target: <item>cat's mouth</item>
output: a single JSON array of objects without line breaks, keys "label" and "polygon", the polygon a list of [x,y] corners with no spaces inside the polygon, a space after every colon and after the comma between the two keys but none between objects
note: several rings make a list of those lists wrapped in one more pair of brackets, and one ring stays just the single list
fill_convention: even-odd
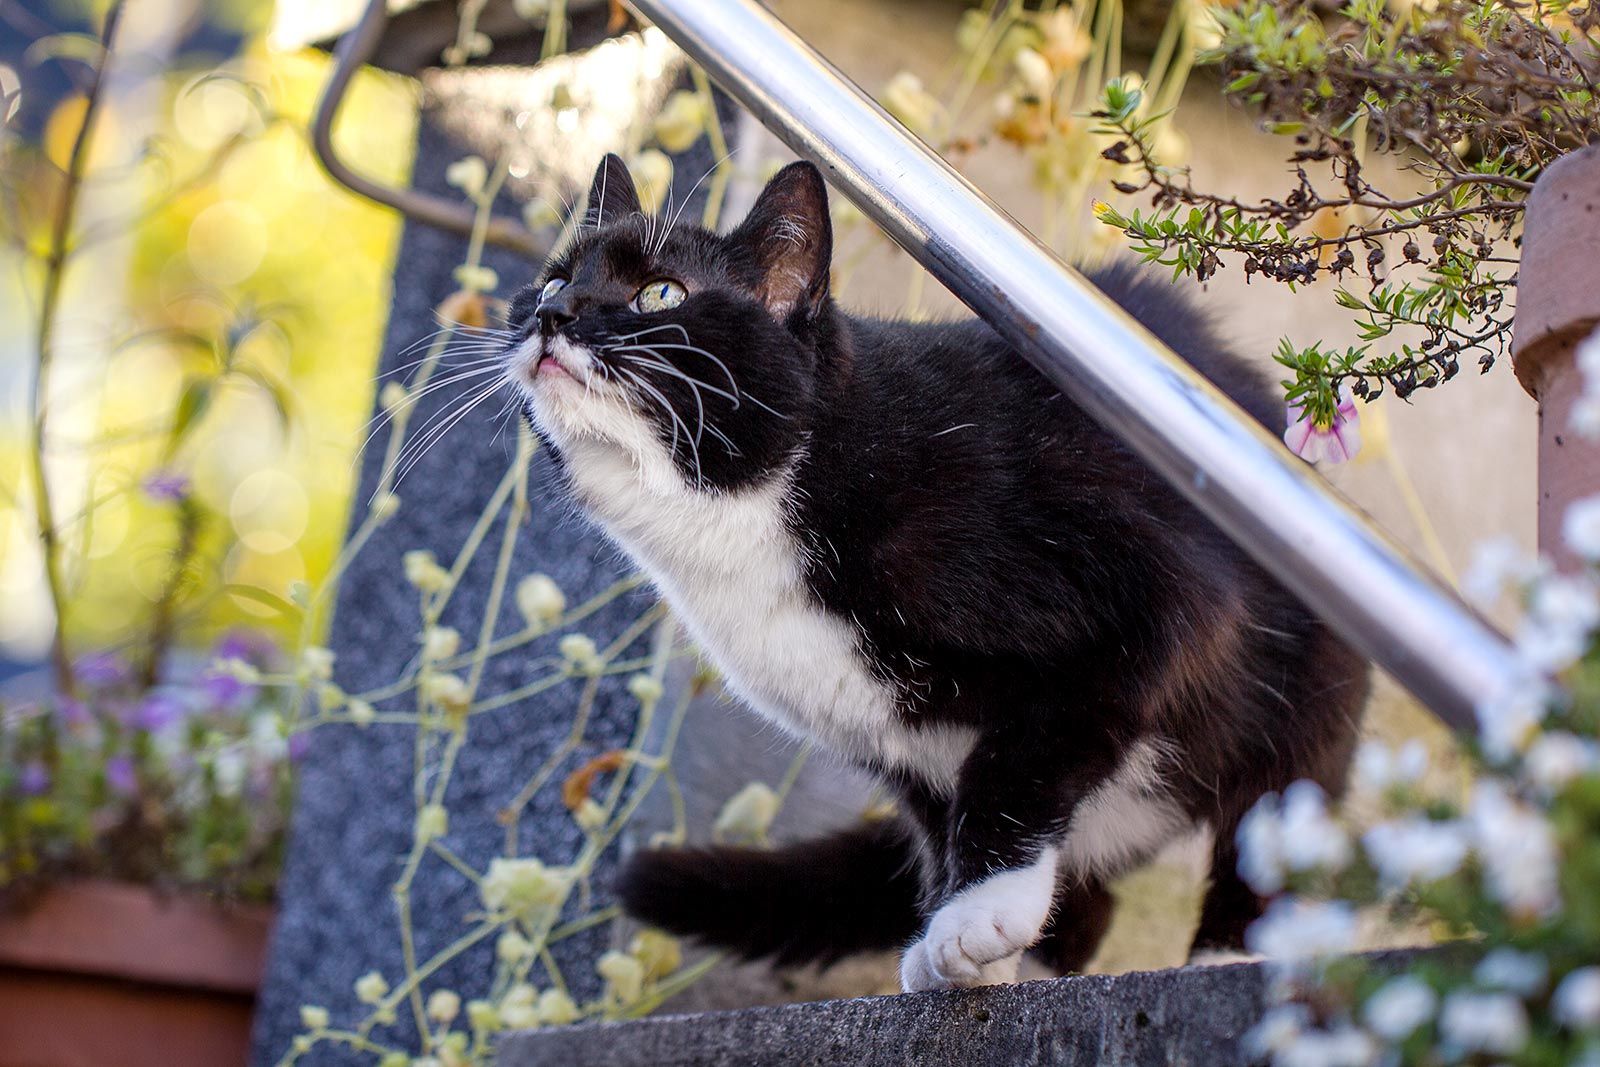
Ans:
[{"label": "cat's mouth", "polygon": [[587,350],[558,335],[548,338],[537,336],[529,339],[514,371],[526,388],[535,389],[542,383],[554,383],[563,379],[587,385],[595,371],[595,359]]}]

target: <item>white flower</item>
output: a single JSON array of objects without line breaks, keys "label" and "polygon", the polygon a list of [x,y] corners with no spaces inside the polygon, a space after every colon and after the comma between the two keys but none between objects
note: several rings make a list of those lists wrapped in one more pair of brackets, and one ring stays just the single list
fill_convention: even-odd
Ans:
[{"label": "white flower", "polygon": [[469,155],[450,164],[445,170],[445,179],[448,184],[462,190],[467,196],[475,198],[483,193],[488,176],[488,167],[483,159],[475,155]]},{"label": "white flower", "polygon": [[527,1029],[538,1025],[539,1021],[536,1005],[538,995],[534,987],[524,981],[512,986],[503,997],[498,1010],[499,1020],[507,1027],[513,1029]]},{"label": "white flower", "polygon": [[1267,1011],[1256,1025],[1246,1032],[1242,1040],[1245,1049],[1257,1058],[1264,1058],[1289,1047],[1305,1029],[1310,1019],[1309,1009],[1304,1005],[1296,1003],[1289,1003],[1276,1006]]},{"label": "white flower", "polygon": [[1366,741],[1359,746],[1355,754],[1352,773],[1357,788],[1363,791],[1381,793],[1396,785],[1410,785],[1420,780],[1426,772],[1428,765],[1428,753],[1426,747],[1419,739],[1408,740],[1398,751],[1379,741]]},{"label": "white flower", "polygon": [[413,550],[404,554],[403,559],[404,572],[408,582],[423,592],[438,592],[448,585],[449,575],[437,562],[432,552],[425,550]]},{"label": "white flower", "polygon": [[536,858],[502,858],[492,860],[481,885],[482,898],[486,906],[493,912],[505,911],[518,914],[557,904],[563,897],[572,883],[572,874],[567,868],[548,868]]},{"label": "white flower", "polygon": [[547,575],[540,573],[528,576],[519,582],[515,592],[515,598],[518,609],[529,627],[542,629],[555,623],[560,619],[566,608],[566,599],[559,586]]},{"label": "white flower", "polygon": [[1256,891],[1265,895],[1282,889],[1286,873],[1320,869],[1337,872],[1346,865],[1350,857],[1349,840],[1343,829],[1328,816],[1324,792],[1311,781],[1296,781],[1285,790],[1280,805],[1276,794],[1265,795],[1246,815],[1238,832],[1241,851],[1240,874]]},{"label": "white flower", "polygon": [[1313,1029],[1302,1032],[1274,1056],[1275,1067],[1368,1067],[1373,1061],[1377,1049],[1370,1035],[1355,1027],[1345,1024],[1326,1030]]},{"label": "white flower", "polygon": [[638,674],[629,679],[628,690],[641,704],[653,705],[660,700],[664,692],[664,687],[659,680],[648,674]]},{"label": "white flower", "polygon": [[1499,537],[1477,544],[1473,558],[1463,575],[1462,588],[1468,599],[1484,607],[1492,607],[1508,588],[1524,585],[1536,577],[1540,565],[1535,557],[1530,557],[1516,541],[1508,537]]},{"label": "white flower", "polygon": [[1432,820],[1420,815],[1414,814],[1375,825],[1362,836],[1364,850],[1378,872],[1384,888],[1391,891],[1402,889],[1414,882],[1430,882],[1449,876],[1459,868],[1467,853],[1469,843],[1463,827],[1457,823]]},{"label": "white flower", "polygon": [[1548,688],[1541,684],[1519,686],[1509,693],[1481,702],[1475,709],[1479,727],[1479,739],[1491,761],[1502,762],[1525,747],[1533,737],[1544,718],[1550,698]]},{"label": "white flower", "polygon": [[1534,586],[1528,614],[1519,628],[1516,639],[1518,652],[1529,665],[1541,671],[1559,671],[1573,664],[1586,650],[1591,632],[1600,621],[1600,593],[1593,580],[1585,576],[1557,575],[1544,578]]},{"label": "white flower", "polygon": [[253,716],[250,721],[249,734],[249,747],[260,762],[273,763],[282,761],[288,755],[288,747],[281,718],[275,713],[264,713]]},{"label": "white flower", "polygon": [[1600,768],[1600,746],[1593,741],[1565,732],[1557,731],[1540,734],[1527,749],[1523,762],[1523,775],[1547,797],[1554,795],[1573,779]]},{"label": "white flower", "polygon": [[751,782],[726,802],[714,822],[713,833],[720,839],[758,841],[765,836],[780,807],[780,802],[775,792],[763,782]]},{"label": "white flower", "polygon": [[570,996],[558,989],[551,988],[545,991],[538,999],[537,1012],[539,1021],[547,1025],[565,1025],[575,1021],[580,1017],[580,1010]]},{"label": "white flower", "polygon": [[1542,956],[1531,952],[1523,952],[1507,946],[1501,946],[1488,952],[1474,969],[1474,981],[1486,988],[1506,991],[1525,997],[1533,995],[1544,988],[1548,975],[1548,965]]},{"label": "white flower", "polygon": [[1055,76],[1048,62],[1043,55],[1031,48],[1024,47],[1018,50],[1012,61],[1018,78],[1026,92],[1032,97],[1038,100],[1045,100],[1051,96],[1054,88]]},{"label": "white flower", "polygon": [[452,627],[433,626],[429,628],[424,635],[422,643],[422,653],[425,660],[436,661],[449,658],[458,651],[460,644],[460,633]]},{"label": "white flower", "polygon": [[1600,496],[1593,496],[1570,504],[1563,517],[1562,533],[1568,547],[1583,558],[1592,562],[1600,562]]},{"label": "white flower", "polygon": [[1341,901],[1308,901],[1285,896],[1272,902],[1263,916],[1254,922],[1246,931],[1246,945],[1249,950],[1276,960],[1292,963],[1347,951],[1351,948],[1355,935],[1355,914],[1350,905]]},{"label": "white flower", "polygon": [[303,1005],[300,1009],[300,1019],[303,1026],[311,1030],[319,1030],[326,1029],[330,1022],[330,1015],[326,1008],[314,1005]]},{"label": "white flower", "polygon": [[1363,1008],[1363,1016],[1368,1026],[1383,1039],[1392,1042],[1401,1042],[1422,1025],[1431,1019],[1438,1005],[1438,997],[1432,987],[1417,977],[1408,975],[1391,980],[1369,997]]},{"label": "white flower", "polygon": [[410,396],[408,388],[401,382],[392,380],[384,385],[380,391],[379,401],[384,410],[392,414],[400,407],[406,403]]},{"label": "white flower", "polygon": [[1458,991],[1448,995],[1440,1015],[1440,1031],[1446,1045],[1458,1054],[1478,1051],[1508,1053],[1519,1050],[1528,1037],[1528,1019],[1522,1002],[1511,994]]},{"label": "white flower", "polygon": [[1588,966],[1572,971],[1562,980],[1554,992],[1551,1003],[1552,1016],[1561,1024],[1576,1029],[1600,1028],[1600,966]]},{"label": "white flower", "polygon": [[572,669],[582,673],[589,673],[597,670],[603,665],[596,645],[593,639],[583,634],[568,634],[562,638],[558,644],[558,648],[563,658]]},{"label": "white flower", "polygon": [[1498,900],[1514,913],[1548,915],[1560,909],[1556,850],[1552,830],[1541,814],[1513,798],[1500,781],[1484,778],[1475,784],[1468,810],[1477,853],[1491,891]]},{"label": "white flower", "polygon": [[395,493],[388,491],[383,491],[376,494],[371,501],[370,508],[371,513],[378,522],[384,522],[393,517],[399,510],[401,503],[400,497]]},{"label": "white flower", "polygon": [[364,1003],[377,1004],[389,993],[388,983],[378,971],[370,971],[358,979],[353,986],[358,1000]]},{"label": "white flower", "polygon": [[362,727],[369,725],[375,720],[376,712],[372,704],[366,700],[358,699],[351,699],[347,706],[347,714],[351,722]]},{"label": "white flower", "polygon": [[239,795],[243,787],[248,768],[244,755],[234,747],[226,747],[217,752],[212,765],[216,790],[219,795],[226,797],[235,797]]},{"label": "white flower", "polygon": [[431,1020],[449,1025],[458,1015],[461,1008],[461,1000],[458,994],[448,989],[442,989],[432,992],[426,1003],[426,1013]]},{"label": "white flower", "polygon": [[532,942],[514,930],[508,930],[499,937],[496,944],[496,957],[504,963],[517,964],[533,954],[534,948]]},{"label": "white flower", "polygon": [[327,648],[316,646],[309,646],[302,652],[301,665],[303,670],[309,678],[324,681],[331,679],[336,655]]},{"label": "white flower", "polygon": [[458,675],[436,672],[429,672],[423,676],[420,684],[424,695],[430,702],[448,713],[461,714],[469,708],[472,694],[466,683]]}]

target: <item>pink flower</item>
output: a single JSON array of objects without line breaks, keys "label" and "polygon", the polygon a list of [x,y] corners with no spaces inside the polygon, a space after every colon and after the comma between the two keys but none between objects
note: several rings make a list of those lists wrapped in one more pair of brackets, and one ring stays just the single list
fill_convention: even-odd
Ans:
[{"label": "pink flower", "polygon": [[1287,408],[1288,427],[1284,434],[1284,441],[1293,452],[1311,463],[1325,460],[1330,463],[1339,463],[1354,458],[1361,446],[1358,411],[1354,399],[1341,387],[1333,424],[1327,427],[1318,426],[1300,404],[1290,404]]}]

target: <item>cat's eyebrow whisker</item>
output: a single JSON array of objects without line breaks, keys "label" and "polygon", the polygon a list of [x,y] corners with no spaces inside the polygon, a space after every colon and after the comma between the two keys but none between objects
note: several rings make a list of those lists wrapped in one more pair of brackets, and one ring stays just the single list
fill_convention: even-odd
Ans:
[{"label": "cat's eyebrow whisker", "polygon": [[[659,254],[663,247],[667,236],[675,228],[684,209],[688,206],[694,194],[703,182],[732,157],[737,148],[725,153],[721,159],[714,161],[690,189],[682,203],[672,215],[668,226],[664,229],[661,241],[651,254]],[[671,212],[670,203],[667,211]]]}]

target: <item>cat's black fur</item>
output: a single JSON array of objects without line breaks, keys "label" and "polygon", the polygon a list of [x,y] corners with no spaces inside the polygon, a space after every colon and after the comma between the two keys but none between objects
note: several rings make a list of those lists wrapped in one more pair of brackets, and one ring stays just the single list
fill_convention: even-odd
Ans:
[{"label": "cat's black fur", "polygon": [[[1190,818],[1215,830],[1212,877],[1194,947],[1238,947],[1260,904],[1236,875],[1235,827],[1256,798],[1302,777],[1340,791],[1369,682],[1366,664],[1120,442],[1053,387],[981,321],[913,323],[854,317],[837,307],[827,292],[831,244],[822,178],[808,163],[780,172],[743,225],[725,238],[688,226],[648,234],[625,168],[611,156],[597,175],[588,226],[545,273],[570,280],[548,318],[533,286],[513,304],[509,323],[527,334],[540,322],[598,350],[649,327],[702,351],[658,349],[683,374],[740,395],[739,406],[666,373],[642,372],[685,425],[655,414],[685,478],[710,493],[736,492],[792,462],[791,528],[804,550],[810,595],[851,626],[875,673],[893,685],[903,728],[959,723],[978,731],[953,793],[944,794],[914,773],[875,767],[899,799],[903,819],[771,851],[723,848],[642,852],[624,870],[619,889],[625,908],[644,920],[746,954],[795,963],[905,943],[937,904],[994,872],[1018,865],[1071,824],[1076,805],[1114,772],[1136,741],[1160,738],[1163,783]],[[1268,426],[1283,413],[1272,387],[1234,355],[1207,321],[1169,285],[1128,266],[1095,272],[1092,280],[1250,413]],[[1061,881],[1051,927],[1035,951],[1063,970],[1080,967],[1093,952],[1111,914],[1105,870]],[[678,307],[645,317],[627,306],[640,285],[662,276],[683,280],[691,295]],[[684,438],[701,413],[725,440],[703,433],[696,453]]]}]

